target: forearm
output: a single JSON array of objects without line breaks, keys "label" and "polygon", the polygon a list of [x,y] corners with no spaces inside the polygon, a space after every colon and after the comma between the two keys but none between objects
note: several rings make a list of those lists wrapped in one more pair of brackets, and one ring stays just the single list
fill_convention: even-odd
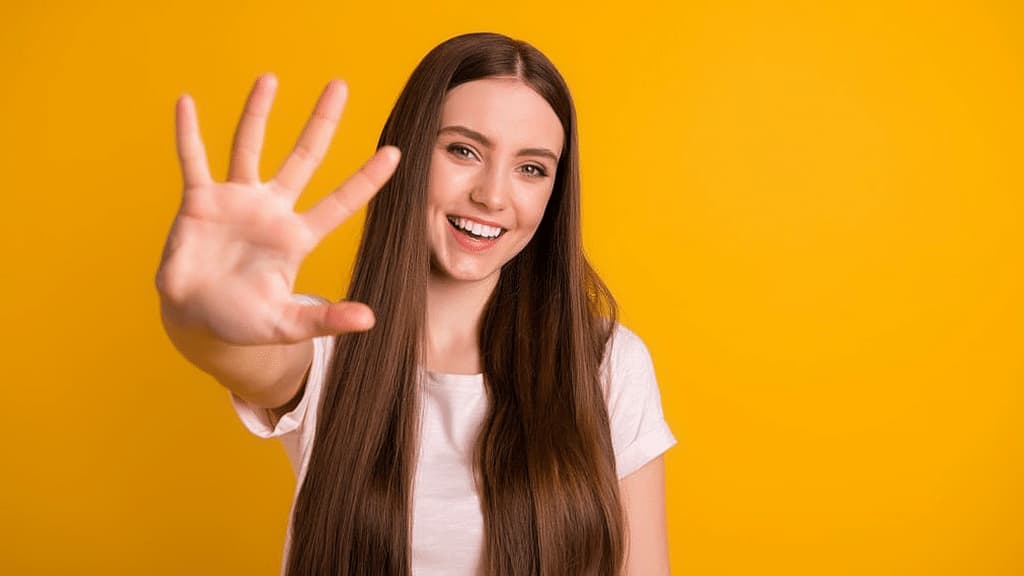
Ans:
[{"label": "forearm", "polygon": [[226,343],[214,337],[204,330],[183,325],[162,304],[161,315],[166,333],[173,344],[187,360],[216,379],[221,384],[254,405],[267,408],[276,408],[289,402],[295,394],[312,359],[314,342],[307,340],[293,344],[239,346]]}]

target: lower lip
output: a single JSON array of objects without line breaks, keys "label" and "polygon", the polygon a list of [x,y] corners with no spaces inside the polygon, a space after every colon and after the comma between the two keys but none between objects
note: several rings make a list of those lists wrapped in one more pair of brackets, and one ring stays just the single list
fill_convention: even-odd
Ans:
[{"label": "lower lip", "polygon": [[452,234],[461,247],[467,251],[475,253],[484,252],[493,247],[501,237],[501,234],[497,238],[489,239],[479,239],[471,237],[456,228],[448,221],[448,226]]}]

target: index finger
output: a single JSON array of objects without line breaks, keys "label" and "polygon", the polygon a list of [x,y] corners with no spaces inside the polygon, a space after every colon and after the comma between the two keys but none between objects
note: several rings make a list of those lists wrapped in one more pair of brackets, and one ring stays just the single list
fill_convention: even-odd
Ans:
[{"label": "index finger", "polygon": [[318,242],[370,200],[388,180],[394,172],[400,158],[400,150],[393,146],[384,146],[354,174],[339,187],[302,214]]},{"label": "index finger", "polygon": [[292,152],[274,177],[273,182],[279,186],[285,196],[295,201],[324,157],[331,141],[337,124],[340,119],[347,97],[347,85],[344,81],[332,80],[324,89]]},{"label": "index finger", "polygon": [[194,103],[190,95],[184,93],[176,102],[176,136],[177,150],[181,166],[185,189],[206,184],[212,181],[209,171],[205,148],[200,136]]}]

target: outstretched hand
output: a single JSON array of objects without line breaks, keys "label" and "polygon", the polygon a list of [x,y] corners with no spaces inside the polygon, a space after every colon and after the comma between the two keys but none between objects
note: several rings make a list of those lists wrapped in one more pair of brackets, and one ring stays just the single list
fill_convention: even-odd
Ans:
[{"label": "outstretched hand", "polygon": [[347,88],[343,81],[332,80],[324,90],[297,143],[275,176],[265,183],[259,180],[259,164],[266,123],[278,82],[269,73],[256,79],[234,137],[228,180],[216,183],[211,176],[192,98],[185,94],[176,103],[177,148],[184,182],[183,199],[168,236],[156,278],[164,313],[183,325],[196,327],[229,344],[245,345],[293,343],[321,335],[368,330],[375,322],[371,309],[362,303],[344,302],[311,306],[299,303],[292,297],[296,275],[303,260],[327,235],[370,200],[393,174],[400,157],[397,147],[383,146],[354,175],[304,213],[294,212],[295,203],[325,155],[346,101]]}]

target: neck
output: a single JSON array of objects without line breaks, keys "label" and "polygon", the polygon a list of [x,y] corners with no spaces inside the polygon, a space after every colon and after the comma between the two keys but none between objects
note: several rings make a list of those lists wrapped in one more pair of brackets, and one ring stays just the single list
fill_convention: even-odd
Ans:
[{"label": "neck", "polygon": [[484,308],[497,283],[498,274],[479,281],[458,281],[432,271],[427,287],[427,309],[426,340],[427,370],[440,373],[475,374],[482,372],[479,347],[479,336]]}]

